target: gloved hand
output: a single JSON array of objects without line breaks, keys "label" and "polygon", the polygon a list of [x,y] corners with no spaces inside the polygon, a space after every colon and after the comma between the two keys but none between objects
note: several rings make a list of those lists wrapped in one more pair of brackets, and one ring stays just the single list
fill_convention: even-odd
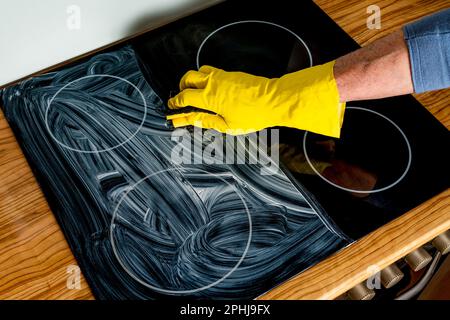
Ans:
[{"label": "gloved hand", "polygon": [[168,116],[167,119],[172,121],[175,128],[192,125],[234,135],[252,133],[270,127],[281,126],[301,129],[334,137],[339,137],[345,109],[345,103],[340,103],[338,90],[333,73],[334,61],[323,65],[316,66],[286,75],[280,78],[270,79],[239,72],[228,72],[208,66],[204,66],[198,71],[190,71],[181,79],[180,86],[181,93],[168,101],[169,108],[182,112],[184,107],[190,106],[210,111],[214,113],[196,112],[182,113]]}]

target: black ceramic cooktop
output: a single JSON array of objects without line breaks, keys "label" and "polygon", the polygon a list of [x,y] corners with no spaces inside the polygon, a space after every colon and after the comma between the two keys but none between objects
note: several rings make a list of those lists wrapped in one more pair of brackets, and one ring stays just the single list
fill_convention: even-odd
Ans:
[{"label": "black ceramic cooktop", "polygon": [[84,274],[98,299],[149,299],[187,297],[203,299],[233,299],[254,298],[319,262],[356,239],[404,213],[447,188],[449,183],[448,131],[422,106],[410,96],[351,104],[347,108],[341,139],[333,139],[292,129],[280,128],[280,139],[273,147],[280,151],[283,169],[271,176],[262,176],[260,164],[174,164],[171,155],[176,146],[172,139],[173,132],[166,125],[167,99],[177,93],[179,80],[185,72],[206,64],[232,71],[243,71],[267,77],[274,77],[329,61],[358,48],[355,42],[311,1],[228,1],[140,36],[131,41],[50,73],[29,79],[1,91],[2,107]]},{"label": "black ceramic cooktop", "polygon": [[[403,214],[449,187],[450,175],[446,164],[450,163],[448,130],[410,95],[382,100],[348,103],[341,139],[334,139],[293,129],[281,128],[280,155],[285,166],[292,174],[292,179],[307,188],[324,208],[328,214],[346,234],[355,239],[360,237]],[[133,45],[138,55],[147,80],[164,100],[178,92],[178,81],[185,72],[207,64],[229,71],[242,71],[266,77],[278,77],[284,74],[327,62],[360,47],[312,2],[274,1],[229,1],[164,27],[134,41]]]}]

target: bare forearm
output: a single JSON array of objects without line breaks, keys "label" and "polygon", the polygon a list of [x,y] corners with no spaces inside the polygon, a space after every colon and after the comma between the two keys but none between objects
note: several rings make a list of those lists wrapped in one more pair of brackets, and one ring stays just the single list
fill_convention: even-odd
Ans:
[{"label": "bare forearm", "polygon": [[411,73],[408,49],[403,37],[403,32],[400,30],[392,34],[382,38],[365,47],[353,52],[338,59],[334,67],[334,74],[338,88],[341,102],[375,99],[412,93],[414,91]]}]

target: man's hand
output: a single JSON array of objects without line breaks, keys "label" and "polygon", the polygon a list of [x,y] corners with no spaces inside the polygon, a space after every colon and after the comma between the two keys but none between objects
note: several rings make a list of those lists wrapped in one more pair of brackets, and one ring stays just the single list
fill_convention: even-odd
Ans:
[{"label": "man's hand", "polygon": [[[296,128],[334,137],[339,137],[346,103],[340,103],[337,86],[333,74],[334,61],[326,64],[306,69],[274,79],[259,77],[240,72],[228,72],[208,66],[204,66],[198,71],[189,71],[182,79],[180,83],[180,93],[175,97],[169,100],[169,108],[178,110],[180,114],[171,115],[166,118],[173,122],[174,127],[180,127],[192,125],[215,130],[233,135],[250,133],[270,127],[281,126]],[[209,112],[197,112],[183,113],[183,108],[190,106],[198,108]]]}]

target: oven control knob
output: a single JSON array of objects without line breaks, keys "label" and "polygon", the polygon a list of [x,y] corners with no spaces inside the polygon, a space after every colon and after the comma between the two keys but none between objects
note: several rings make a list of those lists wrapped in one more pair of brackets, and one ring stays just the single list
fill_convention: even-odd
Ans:
[{"label": "oven control knob", "polygon": [[381,282],[383,286],[387,289],[391,288],[394,286],[403,279],[404,275],[402,271],[400,270],[396,264],[393,264],[382,270],[380,275],[381,277]]},{"label": "oven control knob", "polygon": [[417,272],[425,267],[431,262],[432,258],[430,254],[424,249],[422,248],[418,248],[418,249],[414,251],[409,254],[404,258],[413,271]]},{"label": "oven control knob", "polygon": [[439,251],[440,251],[442,255],[444,255],[450,252],[450,230],[447,230],[447,231],[436,238],[432,241],[432,245]]},{"label": "oven control knob", "polygon": [[371,289],[368,288],[364,283],[360,283],[350,290],[347,293],[348,298],[352,300],[369,300],[373,299],[375,295],[375,291]]}]

